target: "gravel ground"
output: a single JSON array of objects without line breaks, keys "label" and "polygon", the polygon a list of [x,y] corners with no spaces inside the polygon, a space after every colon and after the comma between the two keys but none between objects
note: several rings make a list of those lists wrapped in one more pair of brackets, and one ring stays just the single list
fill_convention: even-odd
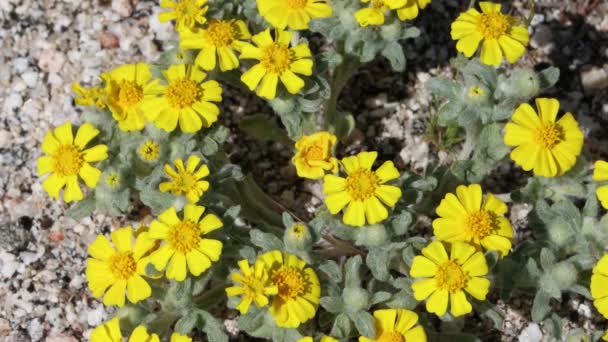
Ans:
[{"label": "gravel ground", "polygon": [[[43,191],[35,173],[35,161],[39,154],[39,145],[46,131],[68,119],[77,121],[80,108],[74,107],[70,92],[71,81],[95,84],[98,73],[124,63],[155,60],[164,41],[176,38],[171,25],[160,25],[154,16],[158,9],[155,1],[119,0],[0,0],[0,198],[0,339],[7,341],[78,341],[88,339],[91,329],[112,314],[87,291],[84,273],[87,245],[101,232],[108,233],[111,227],[129,223],[126,218],[113,218],[99,214],[78,223],[63,216],[64,205],[50,199]],[[421,37],[407,42],[408,70],[403,73],[393,73],[384,60],[378,60],[362,68],[347,86],[340,100],[340,106],[355,113],[358,129],[341,149],[342,154],[365,149],[377,149],[385,160],[392,159],[401,170],[420,171],[431,160],[449,161],[450,151],[439,150],[424,134],[430,108],[430,96],[423,88],[424,82],[433,76],[452,73],[447,62],[455,55],[454,44],[449,37],[449,24],[466,1],[437,0],[414,24],[422,28]],[[531,48],[520,64],[538,67],[549,64],[560,67],[562,74],[559,85],[547,95],[559,97],[565,108],[577,114],[589,138],[589,152],[598,157],[608,157],[607,136],[601,129],[608,121],[608,7],[607,1],[537,0],[539,7],[533,21]],[[290,148],[279,144],[263,144],[245,137],[237,128],[240,117],[268,108],[253,96],[229,96],[236,91],[226,87],[223,121],[234,132],[227,147],[232,159],[263,181],[270,193],[304,217],[319,204],[319,184],[296,179],[294,170],[289,164]],[[500,305],[508,315],[501,333],[481,319],[467,327],[492,341],[540,341],[543,331],[529,318],[530,299],[520,298]],[[588,301],[575,297],[565,299],[556,311],[571,320],[565,329],[580,327],[588,330],[605,328]],[[514,8],[524,8],[519,1],[514,1]],[[513,209],[512,217],[522,219]]]}]

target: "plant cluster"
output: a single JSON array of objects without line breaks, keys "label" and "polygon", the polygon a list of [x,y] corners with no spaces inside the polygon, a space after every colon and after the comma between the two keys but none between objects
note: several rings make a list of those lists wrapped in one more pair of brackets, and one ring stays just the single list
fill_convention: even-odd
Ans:
[{"label": "plant cluster", "polygon": [[[505,14],[500,4],[484,1],[460,14],[450,28],[460,55],[452,61],[455,77],[431,79],[426,86],[441,104],[435,123],[463,133],[461,150],[451,165],[429,165],[421,175],[397,169],[392,161],[378,161],[378,152],[364,151],[338,160],[334,152],[354,128],[353,114],[338,110],[340,91],[359,66],[383,55],[397,72],[407,65],[400,41],[420,34],[410,23],[432,0],[178,0],[161,0],[160,22],[174,21],[180,42],[166,44],[166,51],[156,62],[123,65],[100,75],[101,85],[86,88],[74,83],[75,102],[87,108],[78,127],[66,122],[45,135],[37,165],[44,190],[53,198],[75,203],[67,213],[78,220],[97,210],[120,216],[136,210],[154,217],[131,226],[113,228],[109,239],[101,233],[90,246],[85,276],[92,294],[107,306],[118,306],[115,317],[92,331],[91,341],[192,341],[190,336],[203,335],[210,341],[228,341],[228,334],[241,334],[277,341],[333,341],[357,338],[361,341],[477,340],[463,330],[463,317],[474,313],[492,320],[500,330],[504,315],[495,303],[519,295],[533,296],[532,319],[542,323],[551,340],[562,340],[562,319],[551,310],[552,301],[569,292],[593,300],[598,312],[608,318],[608,219],[599,206],[608,207],[608,180],[608,162],[596,161],[593,172],[583,151],[584,135],[572,113],[559,114],[560,100],[538,96],[557,81],[559,73],[555,67],[540,71],[511,67],[525,52],[529,38],[525,19]],[[244,119],[243,130],[256,137],[294,147],[293,163],[299,177],[322,183],[325,204],[305,223],[263,192],[265,188],[231,162],[222,149],[229,130],[218,123],[225,84],[265,99],[281,120],[284,130],[265,114]],[[484,180],[510,159],[527,177],[505,194],[493,194],[484,189]],[[531,235],[519,237],[508,217],[509,207],[528,203],[532,209],[526,218]],[[573,330],[568,337],[598,339],[604,333]],[[236,325],[224,324],[220,320],[236,316]]]}]

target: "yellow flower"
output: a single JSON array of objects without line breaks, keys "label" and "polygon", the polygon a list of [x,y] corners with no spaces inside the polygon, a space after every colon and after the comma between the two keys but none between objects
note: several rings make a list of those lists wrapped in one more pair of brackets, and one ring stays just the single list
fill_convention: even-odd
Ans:
[{"label": "yellow flower", "polygon": [[498,66],[502,62],[503,54],[509,63],[515,63],[524,53],[529,40],[529,35],[526,27],[517,18],[507,15],[501,13],[501,4],[489,2],[480,2],[482,13],[472,8],[461,14],[451,25],[451,36],[453,40],[458,40],[456,47],[458,51],[463,53],[467,57],[471,57],[477,50],[479,45],[483,40],[480,57],[483,64]]},{"label": "yellow flower", "polygon": [[132,227],[127,226],[116,230],[111,233],[112,241],[115,249],[104,235],[98,235],[95,241],[89,246],[88,251],[91,257],[87,261],[86,276],[89,287],[96,298],[104,296],[103,302],[105,306],[114,305],[121,307],[125,304],[125,293],[131,303],[136,303],[151,296],[151,288],[142,276],[146,274],[145,268],[149,261],[145,255],[155,244],[149,237],[147,233],[140,234],[132,245],[133,236]]},{"label": "yellow flower", "polygon": [[137,153],[141,159],[148,162],[152,162],[157,160],[159,156],[160,152],[160,145],[154,141],[149,139],[143,142],[137,149]]},{"label": "yellow flower", "polygon": [[201,49],[196,58],[195,64],[209,71],[215,69],[218,59],[221,72],[236,69],[239,65],[239,61],[235,54],[235,50],[239,52],[245,44],[245,40],[249,40],[251,35],[245,23],[241,20],[230,19],[232,20],[211,20],[207,28],[203,29],[187,30],[180,31],[180,49]]},{"label": "yellow flower", "polygon": [[423,256],[415,256],[410,271],[410,276],[414,278],[427,278],[422,280],[415,281],[412,285],[415,299],[421,301],[427,298],[426,307],[427,311],[442,316],[447,312],[448,302],[450,302],[450,312],[455,318],[471,312],[472,308],[465,294],[465,291],[478,300],[485,300],[490,286],[490,281],[484,277],[488,272],[486,260],[482,252],[476,252],[475,247],[463,242],[452,242],[449,258],[442,241],[434,241],[422,250]]},{"label": "yellow flower", "polygon": [[[596,161],[594,170],[593,175],[593,181],[608,181],[608,162],[604,161]],[[604,208],[608,209],[608,185],[597,187],[596,194],[601,203]]]},{"label": "yellow flower", "polygon": [[166,278],[184,281],[189,270],[192,275],[198,276],[210,267],[212,262],[218,261],[222,250],[222,242],[212,239],[206,239],[201,237],[222,227],[222,223],[216,215],[208,214],[202,217],[206,207],[187,204],[184,209],[184,220],[179,219],[173,206],[158,216],[158,220],[154,220],[150,226],[150,238],[165,241],[162,246],[150,256],[151,262],[157,270],[162,271],[166,268]]},{"label": "yellow flower", "polygon": [[593,269],[591,278],[590,287],[591,295],[594,300],[594,305],[600,313],[606,318],[608,318],[608,255],[604,255],[598,262]]},{"label": "yellow flower", "polygon": [[388,182],[401,176],[391,161],[384,162],[375,172],[370,170],[377,157],[377,152],[362,152],[357,155],[342,159],[342,164],[347,174],[346,178],[330,175],[324,176],[324,186],[323,191],[327,196],[325,200],[330,213],[337,214],[348,204],[344,212],[343,223],[358,227],[367,224],[374,224],[382,221],[388,217],[388,212],[384,205],[393,207],[401,196],[401,191],[398,187],[384,184]]},{"label": "yellow flower", "polygon": [[201,159],[195,155],[191,155],[188,159],[185,168],[182,159],[176,159],[174,163],[177,170],[176,172],[169,164],[165,164],[164,169],[165,173],[173,180],[169,182],[163,182],[158,185],[161,192],[166,192],[170,191],[177,196],[184,194],[190,203],[198,202],[200,198],[209,187],[209,182],[202,180],[200,180],[210,174],[207,165],[203,164],[197,169]]},{"label": "yellow flower", "polygon": [[278,293],[273,299],[269,310],[275,321],[277,326],[285,328],[297,328],[300,324],[305,322],[314,317],[320,301],[320,284],[317,276],[314,270],[306,265],[304,261],[293,255],[275,250],[262,255],[257,258],[263,262],[270,277],[271,284],[278,286]]},{"label": "yellow flower", "polygon": [[163,87],[159,86],[158,80],[151,80],[152,76],[149,65],[145,63],[123,65],[101,75],[106,84],[105,90],[107,98],[107,104],[114,118],[118,123],[120,129],[124,131],[131,131],[143,129],[145,124],[144,113],[152,109],[155,104],[152,100],[163,91]]},{"label": "yellow flower", "polygon": [[258,46],[247,44],[243,47],[240,59],[256,59],[261,62],[248,69],[241,77],[241,81],[245,83],[252,91],[257,89],[257,95],[267,99],[275,99],[278,82],[279,78],[289,93],[295,94],[301,90],[305,84],[303,80],[295,74],[300,74],[308,76],[312,75],[313,62],[311,58],[311,52],[307,44],[303,43],[291,48],[289,46],[293,33],[281,30],[275,30],[275,40],[271,37],[270,28],[252,37],[253,42]]},{"label": "yellow flower", "polygon": [[140,325],[135,328],[131,334],[129,339],[128,342],[160,342],[159,336],[156,334],[149,334],[145,326]]},{"label": "yellow flower", "polygon": [[550,177],[559,176],[565,173],[574,165],[583,145],[583,134],[572,114],[567,113],[556,121],[556,117],[558,113],[560,104],[557,99],[539,98],[535,101],[540,115],[527,103],[522,104],[513,112],[512,121],[506,124],[504,143],[509,146],[517,146],[510,154],[512,160],[526,171],[533,170],[534,174],[538,176]]},{"label": "yellow flower", "polygon": [[90,338],[90,342],[110,342],[123,341],[121,332],[120,327],[119,318],[116,317],[98,326],[92,331]]},{"label": "yellow flower", "polygon": [[78,96],[74,100],[77,105],[86,106],[95,106],[100,109],[104,109],[106,106],[106,97],[104,89],[100,87],[93,87],[86,89],[81,86],[77,83],[72,83],[71,87],[72,91]]},{"label": "yellow flower", "polygon": [[440,218],[433,220],[434,235],[440,240],[449,242],[458,241],[465,241],[470,243],[478,249],[495,250],[503,257],[508,254],[512,245],[513,231],[509,220],[503,216],[508,210],[507,205],[492,194],[488,193],[482,203],[482,190],[480,184],[473,184],[467,187],[463,185],[457,187],[456,194],[448,193],[435,211]]},{"label": "yellow flower", "polygon": [[261,16],[263,17],[274,27],[282,30],[288,27],[293,30],[301,30],[308,29],[308,25],[311,19],[320,18],[326,18],[331,16],[333,12],[332,7],[328,4],[328,0],[257,0],[257,5]]},{"label": "yellow flower", "polygon": [[207,74],[198,67],[181,64],[175,64],[163,72],[168,84],[164,89],[162,97],[152,100],[153,104],[148,107],[146,114],[146,118],[151,121],[158,127],[168,132],[174,131],[179,123],[180,128],[182,132],[193,133],[204,127],[210,127],[218,118],[220,111],[217,105],[213,102],[222,102],[222,89],[216,80],[203,81]]},{"label": "yellow flower", "polygon": [[325,175],[325,171],[329,171],[333,173],[338,173],[338,160],[332,154],[332,150],[337,140],[336,136],[328,132],[319,132],[308,136],[304,135],[295,143],[296,153],[292,159],[292,162],[295,166],[299,177],[314,179],[320,179]]},{"label": "yellow flower", "polygon": [[403,7],[397,9],[397,14],[400,20],[402,21],[415,19],[419,14],[419,10],[424,9],[431,3],[431,0],[408,0]]},{"label": "yellow flower", "polygon": [[[338,342],[340,341],[330,336],[323,335],[319,340],[319,342]],[[314,342],[314,341],[313,337],[309,336],[307,336],[299,339],[295,342]]]},{"label": "yellow flower", "polygon": [[372,339],[363,336],[359,337],[359,342],[374,342],[397,341],[426,342],[426,334],[422,326],[416,324],[418,320],[418,315],[411,311],[403,309],[384,309],[374,311],[375,323],[376,337]]},{"label": "yellow flower", "polygon": [[[361,0],[362,3],[369,3],[369,7],[358,10],[354,14],[356,19],[361,26],[365,27],[370,25],[375,26],[384,24],[385,20],[385,13],[391,10],[400,10],[399,16],[401,20],[405,20],[406,17],[412,15],[415,7],[416,17],[418,9],[416,0]],[[427,0],[421,0],[421,3],[427,2]],[[405,19],[401,19],[402,16]]]},{"label": "yellow flower", "polygon": [[116,189],[116,188],[120,187],[121,183],[120,175],[118,172],[112,171],[107,174],[105,178],[105,182],[108,187],[112,189]]},{"label": "yellow flower", "polygon": [[71,122],[68,121],[58,127],[52,132],[47,133],[42,143],[41,148],[46,155],[41,156],[37,162],[37,171],[40,176],[51,173],[42,183],[44,189],[53,199],[58,199],[61,189],[65,187],[64,198],[65,202],[83,200],[83,194],[78,181],[78,177],[82,178],[88,187],[93,188],[97,185],[102,172],[88,163],[107,159],[107,146],[101,144],[85,149],[86,145],[100,133],[89,123],[83,124],[77,131],[75,139],[73,135]]},{"label": "yellow flower", "polygon": [[160,5],[161,8],[171,9],[165,12],[159,13],[159,21],[163,23],[176,19],[176,30],[181,31],[185,29],[193,29],[197,23],[203,25],[207,20],[205,16],[208,10],[207,0],[177,0],[173,1],[169,0],[161,0]]},{"label": "yellow flower", "polygon": [[176,332],[175,332],[171,335],[170,340],[170,342],[192,342],[192,338],[188,336],[182,335]]},{"label": "yellow flower", "polygon": [[251,303],[254,301],[257,307],[265,307],[269,302],[267,295],[276,295],[278,292],[278,286],[269,283],[269,275],[262,262],[259,258],[254,265],[250,266],[248,260],[239,260],[238,265],[241,272],[232,272],[231,277],[233,282],[240,285],[231,286],[226,288],[227,295],[231,297],[236,296],[243,296],[236,308],[243,314],[247,313]]},{"label": "yellow flower", "polygon": [[602,337],[602,338],[604,341],[608,341],[608,330]]}]

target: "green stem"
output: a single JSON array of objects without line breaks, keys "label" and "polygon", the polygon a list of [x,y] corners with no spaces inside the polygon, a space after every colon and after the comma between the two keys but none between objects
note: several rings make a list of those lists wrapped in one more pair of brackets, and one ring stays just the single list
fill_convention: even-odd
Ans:
[{"label": "green stem", "polygon": [[[347,54],[343,54],[344,58],[341,64],[333,70],[332,80],[330,84],[331,90],[331,96],[326,102],[323,126],[323,130],[328,130],[331,125],[335,123],[337,115],[338,115],[337,106],[339,96],[347,82],[353,75],[361,64],[358,58]],[[343,51],[343,48],[338,50]]]},{"label": "green stem", "polygon": [[221,284],[207,291],[205,291],[201,294],[192,298],[193,307],[194,306],[197,308],[203,309],[207,309],[211,308],[220,302],[226,299],[225,294],[225,290],[227,283],[223,281]]},{"label": "green stem", "polygon": [[473,8],[475,6],[476,0],[470,0],[469,7],[469,8]]},{"label": "green stem", "polygon": [[475,122],[465,127],[466,137],[461,151],[459,155],[458,160],[469,160],[472,152],[477,144],[480,132],[482,127],[479,121],[475,121]]}]

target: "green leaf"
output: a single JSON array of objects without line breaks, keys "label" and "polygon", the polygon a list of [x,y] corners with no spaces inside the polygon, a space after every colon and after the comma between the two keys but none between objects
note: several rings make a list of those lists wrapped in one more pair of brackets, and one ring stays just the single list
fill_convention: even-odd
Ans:
[{"label": "green leaf", "polygon": [[359,275],[360,268],[362,264],[362,260],[360,255],[359,255],[349,258],[345,265],[345,287],[360,287],[361,282],[360,273]]},{"label": "green leaf", "polygon": [[198,310],[199,316],[203,320],[203,325],[202,329],[205,333],[207,338],[209,342],[228,342],[228,337],[224,331],[223,324],[209,313],[203,310]]},{"label": "green leaf", "polygon": [[219,148],[219,147],[218,143],[214,140],[207,136],[203,139],[201,150],[200,150],[202,154],[206,156],[210,156],[214,155],[218,152]]},{"label": "green leaf", "polygon": [[350,113],[345,113],[339,112],[333,117],[335,118],[333,124],[334,129],[336,136],[340,139],[345,139],[350,136],[353,131],[355,127],[355,121],[353,115]]},{"label": "green leaf", "polygon": [[194,310],[190,310],[176,322],[175,327],[175,331],[183,335],[187,335],[193,330],[196,325],[198,321],[199,314]]},{"label": "green leaf", "polygon": [[[425,86],[432,94],[436,96],[440,96],[445,98],[452,99],[455,97],[456,91],[460,86],[456,81],[442,77],[436,77],[432,78],[426,82]],[[453,107],[450,102],[443,107],[449,106]]]},{"label": "green leaf", "polygon": [[246,116],[241,121],[239,127],[247,134],[260,141],[265,142],[269,141],[280,142],[286,144],[291,144],[292,142],[282,129],[277,125],[274,118],[264,114],[255,114]]},{"label": "green leaf", "polygon": [[542,248],[540,255],[540,262],[541,266],[545,271],[551,269],[555,263],[556,259],[555,256],[552,251],[547,248]]},{"label": "green leaf", "polygon": [[242,181],[244,178],[244,176],[240,167],[240,166],[233,164],[227,164],[223,165],[221,169],[211,174],[210,179],[219,183],[222,183],[228,180]]},{"label": "green leaf", "polygon": [[402,46],[397,42],[391,42],[385,46],[385,47],[381,52],[382,56],[386,57],[389,61],[393,70],[399,72],[404,71],[406,66],[406,61]]},{"label": "green leaf", "polygon": [[164,193],[156,190],[150,189],[145,189],[140,192],[140,199],[142,203],[149,207],[154,215],[158,215],[162,212],[168,208],[172,206],[176,198],[172,194],[168,193]]},{"label": "green leaf", "polygon": [[343,277],[340,268],[336,262],[332,260],[328,260],[320,266],[319,265],[319,270],[325,274],[328,280],[332,282],[339,283],[341,282]]},{"label": "green leaf", "polygon": [[302,122],[303,120],[302,115],[299,111],[290,110],[288,111],[276,111],[286,129],[288,137],[292,140],[297,140],[302,134]]},{"label": "green leaf", "polygon": [[330,332],[330,335],[336,338],[341,339],[345,339],[349,338],[352,330],[352,325],[351,321],[346,314],[339,314],[335,319],[334,323]]},{"label": "green leaf", "polygon": [[374,293],[371,299],[371,304],[373,305],[381,303],[386,301],[391,298],[392,294],[388,292],[382,291],[378,291]]},{"label": "green leaf", "polygon": [[95,198],[93,194],[89,194],[87,197],[82,200],[77,202],[70,207],[65,213],[69,217],[77,221],[79,221],[91,215],[96,208],[96,202]]},{"label": "green leaf", "polygon": [[533,320],[537,322],[541,322],[549,312],[551,308],[550,307],[550,296],[546,292],[541,289],[537,293],[534,299],[533,304],[531,311],[531,316]]},{"label": "green leaf", "polygon": [[343,301],[341,297],[322,297],[320,300],[320,304],[323,308],[329,312],[334,313],[339,313],[343,312],[344,308],[344,306]]},{"label": "green leaf", "polygon": [[409,230],[413,221],[413,217],[411,213],[407,210],[403,210],[397,215],[393,215],[391,222],[391,226],[395,234],[398,236],[406,234]]},{"label": "green leaf", "polygon": [[369,312],[365,311],[359,311],[357,312],[348,314],[349,317],[353,322],[357,330],[359,331],[360,335],[366,336],[372,338],[375,336],[374,318]]},{"label": "green leaf", "polygon": [[560,73],[560,72],[559,68],[555,67],[550,67],[545,69],[538,74],[540,82],[540,86],[543,90],[551,87],[556,84],[559,79]]},{"label": "green leaf", "polygon": [[389,263],[390,249],[383,247],[378,247],[376,248],[370,248],[366,258],[366,263],[368,267],[371,270],[373,277],[381,281],[387,281],[389,278],[388,265]]},{"label": "green leaf", "polygon": [[413,296],[410,288],[405,288],[400,291],[394,294],[390,299],[390,300],[384,303],[387,307],[391,308],[400,309],[407,309],[411,310],[415,308],[419,303]]},{"label": "green leaf", "polygon": [[250,231],[251,243],[261,248],[265,251],[279,250],[282,251],[283,249],[283,243],[279,238],[274,235],[269,233],[265,233],[257,229],[253,229]]}]

